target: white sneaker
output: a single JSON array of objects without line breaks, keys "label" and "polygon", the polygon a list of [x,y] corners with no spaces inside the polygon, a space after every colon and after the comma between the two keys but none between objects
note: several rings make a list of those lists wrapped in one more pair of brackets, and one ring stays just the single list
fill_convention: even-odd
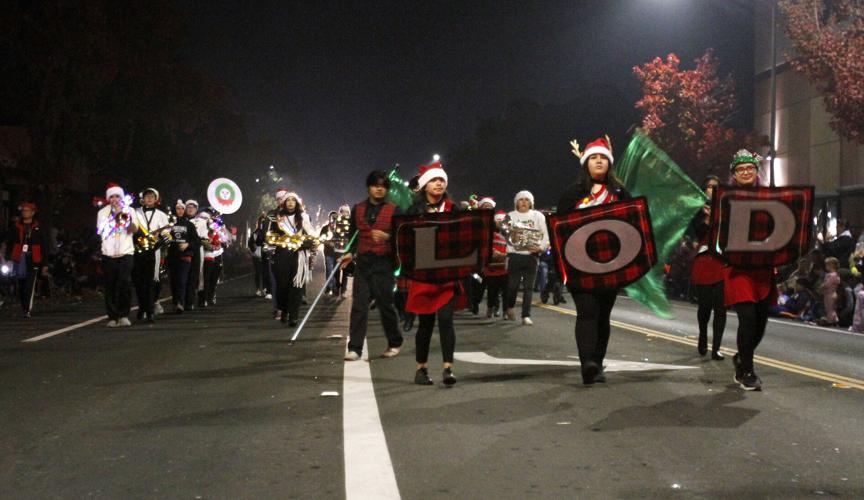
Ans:
[{"label": "white sneaker", "polygon": [[272,298],[272,294],[268,293],[264,296],[265,298],[266,299],[271,300]]},{"label": "white sneaker", "polygon": [[394,357],[399,354],[401,348],[397,347],[391,347],[384,351],[380,356],[382,358],[390,358]]},{"label": "white sneaker", "polygon": [[359,358],[360,360],[360,356],[357,352],[353,351],[348,351],[344,357],[345,362],[346,361],[357,361]]},{"label": "white sneaker", "polygon": [[526,317],[522,319],[522,324],[525,326],[529,326],[533,325],[533,322],[530,317]]},{"label": "white sneaker", "polygon": [[117,320],[117,326],[120,327],[126,327],[131,326],[131,322],[130,321],[127,317],[124,317]]},{"label": "white sneaker", "polygon": [[116,320],[109,320],[106,324],[105,326],[109,328],[116,328],[118,325]]},{"label": "white sneaker", "polygon": [[158,315],[160,315],[164,314],[164,310],[162,305],[160,304],[162,303],[157,302],[155,305],[154,309],[154,313]]},{"label": "white sneaker", "polygon": [[262,290],[257,290],[255,294],[256,297],[260,297],[264,296],[264,294]]}]

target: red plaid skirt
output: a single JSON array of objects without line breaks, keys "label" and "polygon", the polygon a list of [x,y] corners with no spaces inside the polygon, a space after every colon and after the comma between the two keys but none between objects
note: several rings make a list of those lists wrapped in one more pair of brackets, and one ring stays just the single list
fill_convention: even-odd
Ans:
[{"label": "red plaid skirt", "polygon": [[724,285],[725,303],[727,307],[740,303],[753,302],[760,302],[769,297],[772,304],[776,302],[778,295],[776,286],[774,282],[774,268],[752,269],[740,269],[732,267],[726,267],[724,275]]},{"label": "red plaid skirt", "polygon": [[719,259],[715,256],[707,253],[704,253],[697,256],[694,261],[691,276],[691,285],[711,285],[720,282],[724,280],[724,262]]},{"label": "red plaid skirt", "polygon": [[452,300],[456,296],[455,310],[460,310],[467,307],[467,297],[461,288],[461,284],[456,282],[452,282],[441,284],[436,284],[417,281],[409,279],[407,303],[405,308],[407,312],[418,314],[431,314],[436,312],[442,307]]}]

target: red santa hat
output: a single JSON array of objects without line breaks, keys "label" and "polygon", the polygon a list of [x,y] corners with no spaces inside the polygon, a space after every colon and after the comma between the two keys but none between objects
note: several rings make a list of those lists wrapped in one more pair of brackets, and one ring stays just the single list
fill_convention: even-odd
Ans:
[{"label": "red santa hat", "polygon": [[487,196],[480,198],[478,202],[478,206],[482,206],[484,204],[490,204],[492,209],[496,207],[496,203],[494,199],[494,198]]},{"label": "red santa hat", "polygon": [[36,204],[32,202],[27,201],[22,203],[19,207],[19,210],[29,209],[34,211],[38,210]]},{"label": "red santa hat", "polygon": [[275,194],[275,198],[278,203],[281,203],[289,192],[288,188],[282,187],[281,187],[276,190]]},{"label": "red santa hat", "polygon": [[610,166],[614,161],[611,145],[607,138],[600,138],[587,145],[585,151],[581,154],[580,162],[583,166],[589,157],[594,154],[603,154],[609,160]]},{"label": "red santa hat", "polygon": [[114,183],[108,183],[106,186],[106,199],[110,199],[112,196],[116,195],[122,198],[125,196],[124,190],[118,184]]},{"label": "red santa hat", "polygon": [[503,210],[499,210],[495,212],[494,217],[494,221],[496,222],[500,222],[504,220],[506,218],[507,214]]},{"label": "red santa hat", "polygon": [[431,164],[422,166],[420,167],[417,186],[418,190],[422,190],[428,182],[436,178],[441,178],[445,181],[445,185],[448,181],[448,177],[440,162],[436,162]]}]

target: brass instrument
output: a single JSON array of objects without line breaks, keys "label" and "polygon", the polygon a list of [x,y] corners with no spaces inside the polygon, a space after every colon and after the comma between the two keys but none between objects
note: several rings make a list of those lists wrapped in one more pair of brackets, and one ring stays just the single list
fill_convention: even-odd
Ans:
[{"label": "brass instrument", "polygon": [[265,244],[273,247],[284,248],[291,251],[299,251],[307,241],[313,243],[313,247],[317,247],[322,241],[322,239],[311,235],[303,234],[299,234],[291,235],[286,233],[274,232],[271,231],[266,234],[265,239]]},{"label": "brass instrument", "polygon": [[543,239],[543,234],[541,229],[532,227],[508,218],[502,224],[502,233],[510,244],[518,251],[528,251],[534,247],[539,247]]},{"label": "brass instrument", "polygon": [[144,252],[153,251],[161,238],[166,242],[171,241],[173,237],[170,232],[171,226],[172,228],[177,221],[169,219],[169,224],[147,233],[142,227],[143,234],[135,238],[135,250],[137,253]]}]

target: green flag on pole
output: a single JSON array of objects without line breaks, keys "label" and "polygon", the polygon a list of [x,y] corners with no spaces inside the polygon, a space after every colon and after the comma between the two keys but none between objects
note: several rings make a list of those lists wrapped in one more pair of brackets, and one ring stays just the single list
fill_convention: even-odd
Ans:
[{"label": "green flag on pole", "polygon": [[615,167],[616,173],[632,196],[646,196],[651,219],[653,234],[658,253],[658,261],[652,270],[641,279],[625,288],[629,296],[646,306],[655,314],[664,318],[672,318],[671,306],[667,297],[663,281],[665,264],[680,241],[692,218],[708,199],[703,192],[680,168],[669,156],[641,131],[637,129],[622,159]]},{"label": "green flag on pole", "polygon": [[386,199],[388,202],[393,203],[403,210],[409,208],[412,203],[413,198],[413,194],[399,174],[397,169],[395,167],[388,175],[390,186]]}]

